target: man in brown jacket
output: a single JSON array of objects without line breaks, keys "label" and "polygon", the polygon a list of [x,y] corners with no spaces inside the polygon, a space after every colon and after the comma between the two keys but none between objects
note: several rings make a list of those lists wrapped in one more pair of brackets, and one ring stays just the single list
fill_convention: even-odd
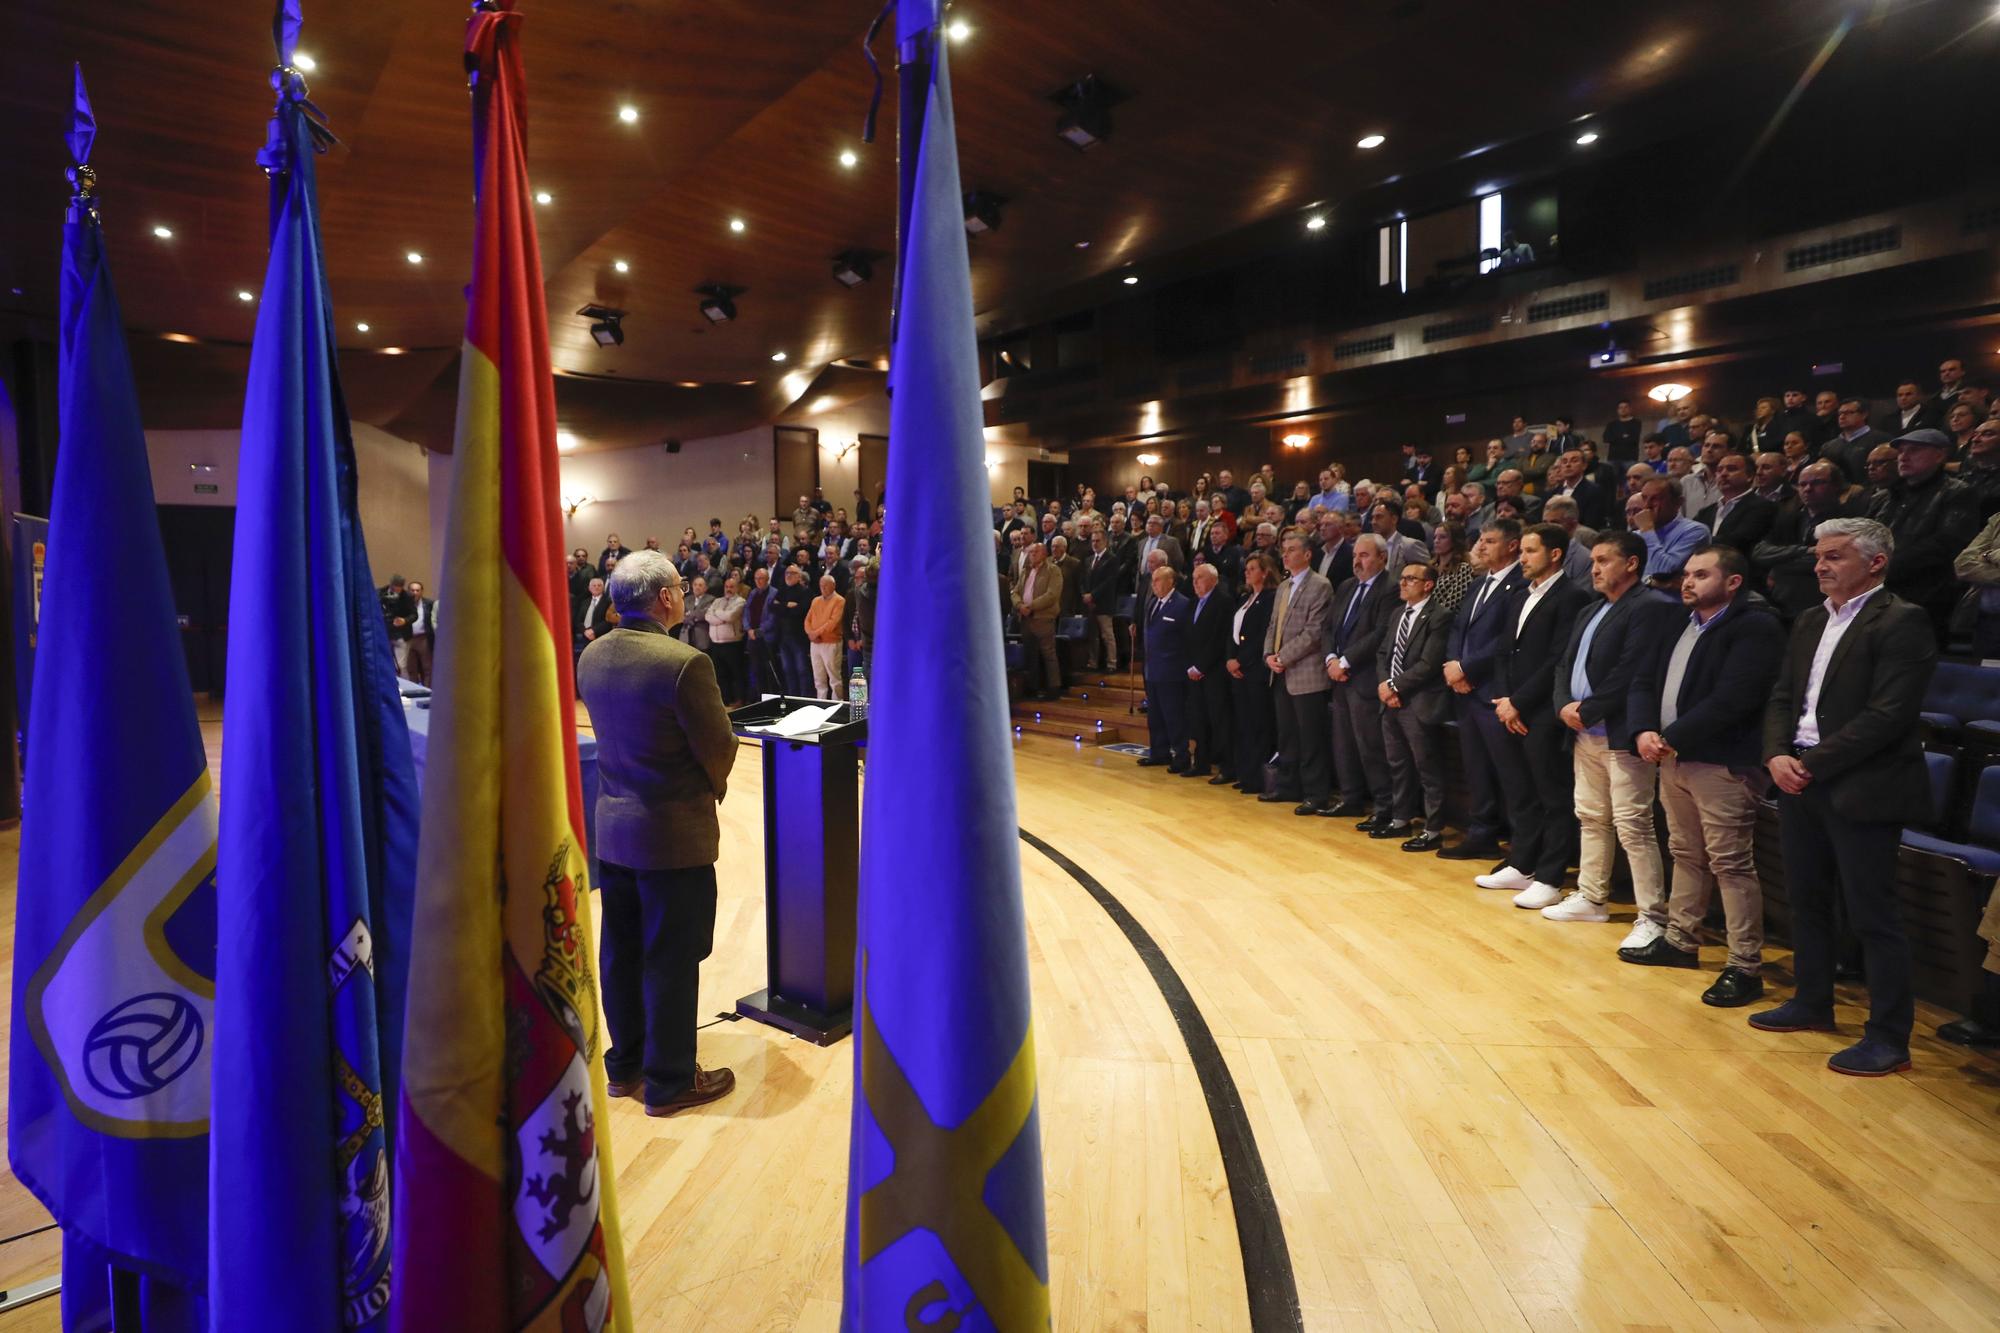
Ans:
[{"label": "man in brown jacket", "polygon": [[668,633],[684,616],[684,591],[679,574],[665,554],[641,550],[621,559],[610,580],[610,595],[621,616],[618,628],[590,643],[577,665],[578,688],[596,731],[600,788],[594,815],[602,881],[601,982],[611,1041],[605,1056],[609,1095],[642,1097],[648,1115],[661,1116],[722,1097],[735,1083],[730,1069],[702,1070],[695,1060],[699,962],[711,953],[717,904],[718,804],[738,750],[710,659]]},{"label": "man in brown jacket", "polygon": [[[1028,644],[1028,676],[1030,680],[1040,679],[1031,692],[1037,700],[1060,696],[1065,686],[1057,653],[1055,631],[1063,596],[1064,579],[1061,567],[1049,561],[1047,548],[1037,543],[1028,548],[1027,563],[1013,590],[1014,609],[1018,612],[1023,635]],[[1038,660],[1040,664],[1039,674],[1035,668]]]}]

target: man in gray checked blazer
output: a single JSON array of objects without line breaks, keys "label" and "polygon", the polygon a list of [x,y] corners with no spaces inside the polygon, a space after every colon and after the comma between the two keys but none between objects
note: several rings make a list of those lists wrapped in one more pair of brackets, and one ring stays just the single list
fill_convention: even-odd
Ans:
[{"label": "man in gray checked blazer", "polygon": [[1266,663],[1272,670],[1279,742],[1279,791],[1260,795],[1262,801],[1299,801],[1294,814],[1312,816],[1330,802],[1330,734],[1326,703],[1330,682],[1323,662],[1322,643],[1333,595],[1330,582],[1311,568],[1312,551],[1303,537],[1287,536],[1281,553],[1289,577],[1278,585],[1276,604],[1265,640]]}]

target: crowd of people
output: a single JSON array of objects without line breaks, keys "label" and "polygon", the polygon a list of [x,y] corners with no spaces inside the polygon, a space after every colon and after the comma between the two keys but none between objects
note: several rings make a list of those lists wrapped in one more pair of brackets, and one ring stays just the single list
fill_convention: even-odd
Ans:
[{"label": "crowd of people", "polygon": [[[1918,714],[1941,648],[1968,645],[1985,657],[2000,638],[2000,413],[1955,358],[1943,362],[1937,394],[1905,382],[1884,418],[1834,391],[1760,399],[1741,432],[1686,398],[1655,424],[1620,403],[1599,447],[1560,415],[1538,428],[1520,417],[1476,459],[1463,447],[1449,464],[1409,446],[1393,482],[1347,481],[1337,462],[1285,489],[1266,465],[1243,486],[1226,470],[1178,492],[1147,476],[1106,507],[1088,486],[1067,502],[1014,501],[996,522],[1004,606],[1021,631],[1029,690],[1061,693],[1067,670],[1114,668],[1136,657],[1145,682],[1150,748],[1140,763],[1293,807],[1296,815],[1350,819],[1359,833],[1450,860],[1494,863],[1473,881],[1556,923],[1607,923],[1614,850],[1627,856],[1638,914],[1615,951],[1629,965],[1697,969],[1698,929],[1718,892],[1727,926],[1727,961],[1700,999],[1721,1008],[1763,999],[1763,902],[1751,848],[1760,798],[1776,795],[1793,920],[1796,994],[1749,1020],[1766,1031],[1830,1027],[1836,940],[1842,929],[1861,943],[1872,1010],[1862,1041],[1831,1059],[1836,1071],[1873,1076],[1906,1068],[1914,1012],[1910,955],[1893,886],[1903,827],[1932,820]],[[1992,946],[1983,1008],[1943,1032],[1956,1039],[2000,1042],[2000,912],[1989,906],[1982,932]],[[1457,745],[1470,792],[1467,826],[1450,842],[1443,828],[1445,746]],[[1654,833],[1656,801],[1668,828],[1665,856]]]}]

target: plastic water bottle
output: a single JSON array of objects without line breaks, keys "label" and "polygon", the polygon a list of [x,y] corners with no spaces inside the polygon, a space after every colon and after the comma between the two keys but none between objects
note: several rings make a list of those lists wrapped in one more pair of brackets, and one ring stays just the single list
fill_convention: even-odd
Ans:
[{"label": "plastic water bottle", "polygon": [[849,684],[849,695],[852,717],[856,720],[867,717],[868,683],[861,667],[857,665],[851,672]]}]

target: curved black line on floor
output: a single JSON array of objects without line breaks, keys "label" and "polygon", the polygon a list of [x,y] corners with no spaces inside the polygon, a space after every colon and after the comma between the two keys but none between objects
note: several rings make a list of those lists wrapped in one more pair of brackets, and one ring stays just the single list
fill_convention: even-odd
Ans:
[{"label": "curved black line on floor", "polygon": [[1236,1084],[1216,1041],[1186,985],[1153,937],[1120,901],[1091,874],[1042,839],[1022,827],[1020,838],[1062,868],[1090,894],[1120,928],[1150,973],[1182,1035],[1209,1110],[1232,1199],[1252,1328],[1257,1333],[1303,1330],[1296,1281],[1279,1211]]}]

